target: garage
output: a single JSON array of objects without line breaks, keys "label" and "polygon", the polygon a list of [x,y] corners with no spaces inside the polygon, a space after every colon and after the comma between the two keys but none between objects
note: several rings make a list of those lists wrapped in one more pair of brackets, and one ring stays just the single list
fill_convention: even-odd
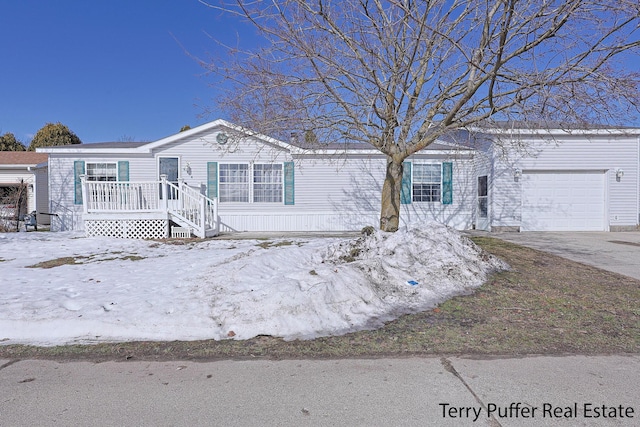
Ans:
[{"label": "garage", "polygon": [[526,171],[522,172],[522,208],[521,231],[605,231],[605,214],[606,210],[605,199],[605,174],[603,170],[593,171],[575,171],[571,170],[561,171]]}]

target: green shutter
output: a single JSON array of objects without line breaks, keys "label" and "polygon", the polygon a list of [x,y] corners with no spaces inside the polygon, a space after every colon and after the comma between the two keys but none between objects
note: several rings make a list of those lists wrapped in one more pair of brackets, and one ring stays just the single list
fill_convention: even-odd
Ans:
[{"label": "green shutter", "polygon": [[284,162],[284,205],[295,205],[295,190],[294,167],[294,162]]},{"label": "green shutter", "polygon": [[118,161],[118,181],[129,181],[129,161]]},{"label": "green shutter", "polygon": [[218,162],[207,162],[207,197],[213,199],[218,197]]},{"label": "green shutter", "polygon": [[85,162],[78,160],[74,162],[74,204],[83,204],[82,195],[82,185],[80,176],[85,174]]},{"label": "green shutter", "polygon": [[411,198],[412,176],[412,162],[403,162],[403,171],[401,187],[401,194],[400,198],[401,204],[411,204],[412,199]]},{"label": "green shutter", "polygon": [[452,204],[452,162],[446,162],[442,164],[442,204]]}]

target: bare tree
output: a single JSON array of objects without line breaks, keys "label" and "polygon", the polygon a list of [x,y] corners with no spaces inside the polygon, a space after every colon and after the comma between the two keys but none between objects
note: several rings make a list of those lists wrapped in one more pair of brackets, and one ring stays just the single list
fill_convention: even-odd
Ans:
[{"label": "bare tree", "polygon": [[542,123],[551,119],[572,124],[583,123],[619,124],[638,112],[640,75],[625,62],[640,52],[640,7],[637,0],[249,0],[200,2],[249,23],[262,38],[247,49],[240,38],[237,46],[220,45],[223,50],[220,57],[206,64],[214,74],[231,82],[232,90],[219,98],[219,107],[230,114],[232,120],[246,127],[276,137],[312,131],[319,141],[367,142],[387,156],[387,172],[383,187],[380,228],[391,232],[398,229],[403,161],[453,129],[506,120]]}]

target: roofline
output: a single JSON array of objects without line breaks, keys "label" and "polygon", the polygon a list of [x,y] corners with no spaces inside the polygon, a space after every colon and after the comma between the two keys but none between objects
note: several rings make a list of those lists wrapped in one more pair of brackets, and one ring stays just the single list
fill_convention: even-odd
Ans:
[{"label": "roofline", "polygon": [[[231,123],[223,119],[218,119],[191,129],[177,133],[153,142],[146,143],[136,147],[127,147],[91,148],[89,144],[37,148],[36,152],[63,154],[136,154],[140,155],[152,153],[155,149],[218,127],[223,127],[233,132],[247,136],[259,139],[278,148],[286,150],[292,155],[297,156],[303,155],[320,156],[351,155],[385,155],[375,148],[353,149],[312,147],[308,148],[290,144]],[[473,152],[473,148],[452,142],[439,139],[435,143],[445,146],[450,146],[452,149],[437,149],[425,151],[432,154],[438,154],[449,153],[454,150],[461,153],[469,154]]]},{"label": "roofline", "polygon": [[239,126],[222,119],[218,119],[213,121],[196,127],[164,138],[154,142],[149,143],[133,149],[135,151],[149,153],[153,150],[164,145],[169,144],[184,138],[196,135],[196,134],[218,127],[224,127],[238,133],[257,138],[283,149],[292,150],[293,146],[289,144],[276,139]]},{"label": "roofline", "polygon": [[[348,149],[344,150],[340,149],[299,149],[290,151],[292,155],[297,156],[303,155],[318,156],[362,155],[377,155],[385,158],[386,154],[376,149],[360,149],[356,150]],[[452,147],[452,149],[444,150],[439,149],[437,150],[422,150],[415,153],[410,156],[431,154],[436,155],[447,155],[453,152],[464,154],[473,154],[476,150],[467,147],[461,148]]]},{"label": "roofline", "polygon": [[153,150],[163,146],[217,127],[224,127],[234,132],[257,138],[283,149],[293,151],[294,146],[284,142],[233,124],[223,119],[217,119],[194,128],[171,135],[162,139],[144,144],[137,147],[115,148],[90,148],[90,144],[73,145],[52,147],[37,148],[36,152],[49,153],[72,154],[80,153],[103,154],[132,154],[136,153],[141,154],[151,153]]},{"label": "roofline", "polygon": [[544,129],[522,128],[492,128],[471,127],[467,128],[471,131],[492,135],[550,135],[560,135],[564,136],[579,135],[617,135],[636,136],[640,135],[640,128],[603,128],[581,129],[570,129],[554,128]]},{"label": "roofline", "polygon": [[0,164],[0,169],[23,169],[27,170],[31,168],[36,168],[40,167],[47,166],[47,162],[42,162],[44,163],[40,163],[36,164],[36,163],[27,164],[21,163],[23,164]]},{"label": "roofline", "polygon": [[107,148],[87,149],[83,147],[79,147],[79,145],[84,145],[85,147],[92,144],[88,143],[86,144],[79,144],[64,146],[53,147],[37,148],[36,151],[41,153],[56,154],[82,153],[103,154],[121,154],[126,153],[135,152],[136,148]]}]

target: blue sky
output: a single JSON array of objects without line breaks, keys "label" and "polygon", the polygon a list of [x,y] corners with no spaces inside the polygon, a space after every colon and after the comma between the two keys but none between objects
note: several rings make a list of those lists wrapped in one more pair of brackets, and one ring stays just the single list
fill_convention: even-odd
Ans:
[{"label": "blue sky", "polygon": [[211,37],[226,43],[254,44],[253,29],[194,0],[0,0],[0,134],[12,131],[25,145],[46,122],[62,122],[78,135],[83,142],[118,141],[122,140],[151,141],[176,133],[185,124],[193,126],[219,118],[226,118],[223,111],[215,111],[203,117],[206,108],[215,108],[216,89],[211,84],[213,80],[191,55],[205,59],[216,60],[210,53],[216,51],[216,43]]},{"label": "blue sky", "polygon": [[[229,41],[236,40],[239,27],[236,23],[194,0],[0,0],[0,134],[12,131],[25,145],[46,122],[62,122],[78,135],[83,142],[117,141],[121,140],[150,141],[176,133],[185,124],[193,126],[225,116],[215,113],[201,118],[205,107],[214,107],[215,91],[203,68],[184,51],[206,59],[216,44],[208,35]],[[249,31],[240,37],[251,37]]]}]

